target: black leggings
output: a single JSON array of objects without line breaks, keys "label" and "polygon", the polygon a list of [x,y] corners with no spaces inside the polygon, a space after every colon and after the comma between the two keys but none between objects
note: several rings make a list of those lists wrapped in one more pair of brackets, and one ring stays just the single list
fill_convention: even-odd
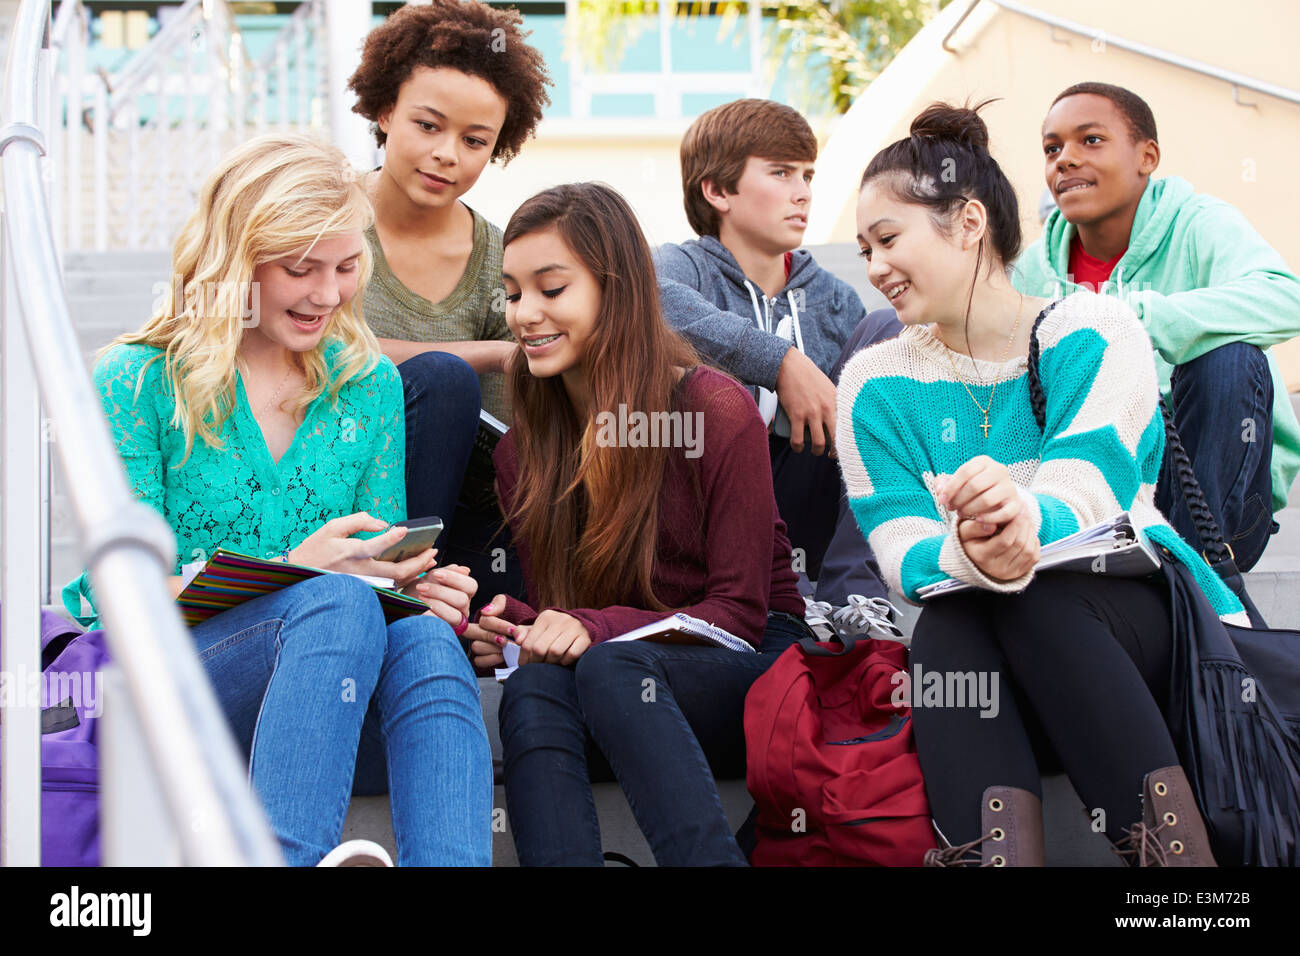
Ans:
[{"label": "black leggings", "polygon": [[[1131,579],[1081,573],[1047,572],[1018,595],[970,591],[934,600],[918,618],[911,647],[915,734],[933,818],[945,838],[953,845],[982,837],[980,808],[983,791],[990,786],[1015,786],[1041,796],[1040,761],[1054,769],[1057,758],[1092,816],[1114,842],[1141,816],[1141,787],[1146,773],[1180,763],[1162,713],[1168,692],[1171,647],[1170,612],[1166,587],[1160,578]],[[947,676],[973,671],[996,696],[996,709],[966,696],[965,707],[953,691],[960,683]],[[951,690],[940,703],[932,673]]]}]

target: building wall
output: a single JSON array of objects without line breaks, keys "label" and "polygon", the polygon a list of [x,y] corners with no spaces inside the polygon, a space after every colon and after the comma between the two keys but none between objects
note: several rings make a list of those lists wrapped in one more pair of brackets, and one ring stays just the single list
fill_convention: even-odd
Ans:
[{"label": "building wall", "polygon": [[[1246,89],[1239,92],[1245,107],[1235,103],[1231,84],[1119,49],[1106,41],[1109,34],[1300,91],[1300,62],[1289,45],[1300,30],[1300,4],[1278,0],[1237,0],[1229,10],[1218,0],[1169,0],[1135,3],[1131,0],[1095,0],[1083,7],[1061,0],[1030,0],[1024,5],[1099,29],[1091,36],[1052,34],[1047,25],[999,8],[989,0],[979,5],[951,40],[956,54],[941,49],[942,39],[968,4],[954,3],[916,37],[848,113],[824,149],[818,165],[816,194],[807,242],[852,241],[856,184],[872,154],[906,133],[911,119],[930,102],[1001,97],[981,113],[990,127],[991,149],[1018,190],[1027,243],[1041,232],[1036,211],[1045,185],[1040,140],[1041,121],[1057,92],[1085,79],[1129,87],[1149,102],[1156,117],[1163,152],[1158,175],[1178,175],[1239,208],[1294,269],[1300,269],[1300,232],[1294,228],[1297,206],[1292,160],[1300,149],[1300,105]],[[1277,348],[1291,391],[1300,390],[1300,339]]]}]

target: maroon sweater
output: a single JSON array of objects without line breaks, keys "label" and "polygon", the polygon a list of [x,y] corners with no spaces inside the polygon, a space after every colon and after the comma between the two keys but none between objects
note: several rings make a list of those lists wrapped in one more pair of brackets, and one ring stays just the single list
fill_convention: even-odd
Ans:
[{"label": "maroon sweater", "polygon": [[[767,433],[750,392],[729,377],[706,366],[691,372],[683,396],[683,413],[703,412],[702,434],[696,433],[700,457],[685,458],[685,449],[673,449],[660,492],[660,518],[652,587],[657,597],[671,608],[713,624],[757,646],[761,643],[769,609],[803,617],[804,603],[798,592],[784,522],[779,518],[772,485]],[[624,606],[595,609],[558,608],[582,621],[595,644],[669,616],[667,612]],[[512,509],[519,467],[511,431],[500,440],[494,454],[498,493],[504,512]],[[509,599],[502,617],[514,624],[531,624],[537,616],[538,598],[527,542],[514,538],[530,603]],[[696,470],[703,499],[702,505],[688,469]]]}]

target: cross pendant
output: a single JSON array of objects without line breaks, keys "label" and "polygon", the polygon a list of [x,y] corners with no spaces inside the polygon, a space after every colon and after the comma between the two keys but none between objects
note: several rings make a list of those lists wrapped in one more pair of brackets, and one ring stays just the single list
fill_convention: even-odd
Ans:
[{"label": "cross pendant", "polygon": [[987,414],[985,414],[983,423],[980,427],[982,428],[984,434],[984,438],[987,439],[989,434],[990,427]]}]

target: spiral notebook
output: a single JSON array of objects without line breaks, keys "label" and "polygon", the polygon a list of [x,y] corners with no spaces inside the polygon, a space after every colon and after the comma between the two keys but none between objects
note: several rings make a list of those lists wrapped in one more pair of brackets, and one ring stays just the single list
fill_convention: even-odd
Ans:
[{"label": "spiral notebook", "polygon": [[[1144,536],[1134,526],[1128,513],[1122,512],[1114,517],[1043,546],[1034,572],[1050,570],[1105,574],[1124,577],[1143,577],[1156,571],[1162,566],[1158,554]],[[971,589],[972,585],[950,578],[920,587],[917,595],[923,600]]]},{"label": "spiral notebook", "polygon": [[[647,640],[660,643],[708,644],[743,653],[757,653],[751,644],[723,629],[683,613],[677,613],[669,617],[610,639],[607,643],[636,640]],[[498,681],[506,680],[517,667],[519,649],[517,645],[509,643],[502,649],[506,666],[495,670],[495,675]]]}]

